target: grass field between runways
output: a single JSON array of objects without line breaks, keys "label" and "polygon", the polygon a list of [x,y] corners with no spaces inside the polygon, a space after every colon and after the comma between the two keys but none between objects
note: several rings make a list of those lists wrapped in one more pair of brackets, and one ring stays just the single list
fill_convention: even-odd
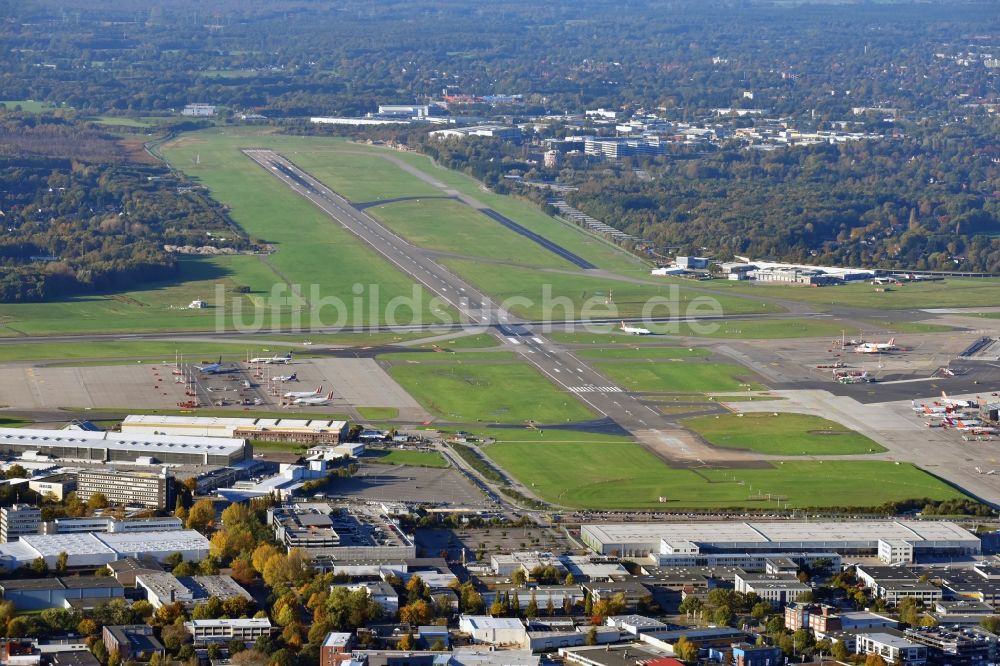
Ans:
[{"label": "grass field between runways", "polygon": [[639,445],[627,439],[551,430],[541,431],[491,432],[499,441],[481,448],[488,457],[544,500],[568,507],[598,509],[658,509],[779,508],[832,507],[873,507],[887,502],[927,498],[937,500],[960,498],[964,495],[941,481],[911,465],[877,461],[784,461],[758,469],[673,469]]},{"label": "grass field between runways", "polygon": [[627,390],[638,392],[669,392],[700,393],[764,389],[753,378],[753,373],[742,366],[726,363],[703,362],[691,360],[680,362],[650,360],[643,362],[623,362],[599,361],[594,364],[596,369]]},{"label": "grass field between runways", "polygon": [[829,420],[811,415],[780,413],[776,416],[771,413],[749,413],[696,417],[683,421],[683,425],[697,433],[713,445],[725,448],[749,450],[764,454],[787,456],[810,455],[841,455],[874,453],[886,451],[883,447],[867,437]]},{"label": "grass field between runways", "polygon": [[487,362],[479,364],[436,363],[432,364],[406,363],[390,366],[389,373],[411,395],[427,409],[441,418],[462,423],[488,422],[505,423],[524,423],[530,421],[549,424],[590,420],[596,417],[571,395],[562,392],[529,365],[522,363],[493,364]]}]

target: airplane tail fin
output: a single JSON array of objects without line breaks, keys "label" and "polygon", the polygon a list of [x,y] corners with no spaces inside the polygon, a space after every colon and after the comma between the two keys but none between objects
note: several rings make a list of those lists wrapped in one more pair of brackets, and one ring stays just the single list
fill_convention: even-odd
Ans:
[{"label": "airplane tail fin", "polygon": [[893,337],[891,338],[890,338],[888,342],[889,346],[893,346],[895,343],[895,338]]},{"label": "airplane tail fin", "polygon": [[332,390],[327,394],[326,399],[328,400],[332,400],[333,398],[334,393]]}]

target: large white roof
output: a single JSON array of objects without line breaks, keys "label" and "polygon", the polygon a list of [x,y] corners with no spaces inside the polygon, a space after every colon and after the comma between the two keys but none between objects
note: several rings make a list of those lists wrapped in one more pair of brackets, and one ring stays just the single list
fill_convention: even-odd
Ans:
[{"label": "large white roof", "polygon": [[859,542],[873,542],[896,539],[914,543],[925,541],[934,542],[978,541],[977,537],[954,523],[943,521],[883,521],[791,521],[757,522],[632,523],[587,525],[582,527],[592,538],[606,544],[650,543],[690,541],[699,544],[738,544]]},{"label": "large white roof", "polygon": [[116,553],[112,548],[101,542],[94,533],[88,532],[77,533],[46,535],[30,535],[21,537],[21,542],[27,544],[42,557],[57,556],[63,552],[73,555],[108,554]]},{"label": "large white roof", "polygon": [[342,430],[347,422],[327,419],[303,419],[269,418],[178,416],[152,415],[128,415],[122,422],[123,431],[132,428],[184,428],[227,431],[231,434],[238,428],[245,429],[272,429],[276,430],[289,429],[318,431],[323,430]]},{"label": "large white roof", "polygon": [[139,552],[168,551],[208,550],[209,545],[208,540],[195,530],[177,530],[171,531],[118,533],[99,534],[95,536],[110,548],[117,552],[125,554]]},{"label": "large white roof", "polygon": [[227,455],[242,450],[244,446],[244,440],[230,438],[118,433],[107,431],[92,432],[88,431],[61,431],[21,428],[0,428],[0,442],[28,446],[62,446],[95,447],[119,450],[140,451],[150,453],[175,451],[185,453],[202,453]]}]

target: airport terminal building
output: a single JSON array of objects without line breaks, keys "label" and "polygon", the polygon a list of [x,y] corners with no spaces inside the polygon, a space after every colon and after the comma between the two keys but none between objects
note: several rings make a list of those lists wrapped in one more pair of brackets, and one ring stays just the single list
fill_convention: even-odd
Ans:
[{"label": "airport terminal building", "polygon": [[252,457],[251,449],[245,440],[232,438],[117,433],[108,431],[60,430],[49,430],[25,428],[0,428],[0,454],[19,456],[26,454],[41,457],[92,462],[182,465],[207,465],[230,466]]},{"label": "airport terminal building", "polygon": [[617,554],[624,557],[648,556],[662,564],[699,565],[699,560],[712,553],[783,553],[835,552],[844,556],[893,557],[896,563],[910,562],[923,555],[965,555],[982,553],[980,540],[973,534],[953,523],[944,521],[824,521],[652,523],[637,523],[586,525],[581,526],[581,538],[588,547],[600,554]]},{"label": "airport terminal building", "polygon": [[315,444],[337,445],[348,438],[348,422],[341,420],[317,419],[214,417],[199,417],[152,415],[129,415],[122,421],[122,433],[133,435],[162,435],[235,438]]}]

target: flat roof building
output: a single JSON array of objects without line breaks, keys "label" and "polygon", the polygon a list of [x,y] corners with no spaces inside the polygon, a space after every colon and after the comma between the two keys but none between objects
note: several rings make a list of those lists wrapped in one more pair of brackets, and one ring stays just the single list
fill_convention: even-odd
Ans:
[{"label": "flat roof building", "polygon": [[908,521],[875,520],[871,521],[819,521],[661,523],[631,523],[582,525],[581,536],[585,544],[597,553],[627,556],[642,556],[656,553],[727,552],[749,553],[763,551],[778,553],[785,551],[806,552],[819,550],[836,552],[842,555],[878,556],[879,541],[896,539],[912,543],[914,554],[977,554],[981,552],[981,541],[973,534],[953,523],[945,521]]},{"label": "flat roof building", "polygon": [[0,454],[17,455],[30,452],[62,459],[112,463],[116,462],[133,463],[143,459],[151,459],[157,463],[174,465],[195,464],[228,466],[249,458],[251,449],[244,440],[231,438],[149,435],[130,435],[126,433],[79,431],[59,431],[24,428],[0,428]]},{"label": "flat roof building", "polygon": [[131,557],[142,560],[149,558],[160,561],[174,553],[181,553],[185,560],[201,561],[208,554],[209,544],[206,538],[194,530],[178,530],[161,532],[94,533],[90,532],[65,534],[23,536],[16,542],[0,545],[0,567],[9,571],[27,565],[39,557],[44,558],[50,569],[55,569],[60,554],[65,552],[68,556],[67,567],[72,568],[97,568],[117,560]]},{"label": "flat roof building", "polygon": [[241,619],[218,619],[192,620],[184,623],[184,627],[192,635],[194,644],[200,646],[214,643],[225,644],[237,640],[249,645],[259,638],[272,633],[272,626],[268,618],[243,618]]},{"label": "flat roof building", "polygon": [[129,415],[122,421],[122,433],[133,435],[157,435],[211,437],[246,439],[263,439],[277,441],[325,444],[338,444],[347,438],[349,422],[342,420],[316,419],[215,417],[199,417],[152,415]]},{"label": "flat roof building", "polygon": [[99,494],[104,496],[110,504],[120,506],[133,506],[157,509],[173,507],[173,477],[164,469],[158,472],[119,470],[112,468],[82,470],[78,475],[77,494],[80,500],[86,502],[94,495]]}]

